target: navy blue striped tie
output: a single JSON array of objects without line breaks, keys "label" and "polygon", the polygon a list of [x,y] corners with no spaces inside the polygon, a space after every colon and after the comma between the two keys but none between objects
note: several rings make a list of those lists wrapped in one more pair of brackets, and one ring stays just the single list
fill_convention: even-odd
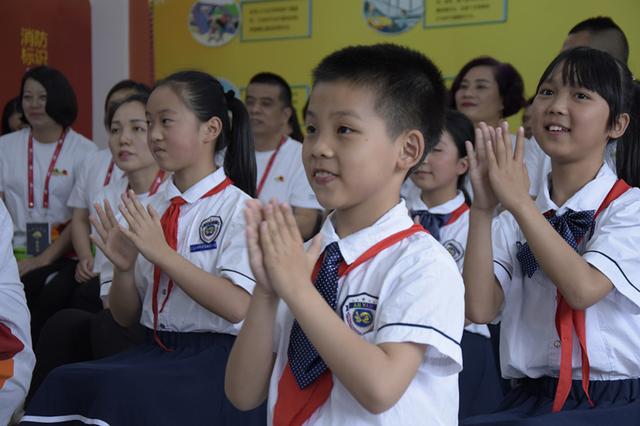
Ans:
[{"label": "navy blue striped tie", "polygon": [[[301,328],[296,319],[291,330],[288,352],[289,363],[293,374],[300,389],[304,389],[316,380],[328,368]],[[337,241],[333,242],[325,248],[323,261],[314,283],[315,287],[329,305],[335,310],[337,306],[338,269],[342,258]]]},{"label": "navy blue striped tie", "polygon": [[[553,210],[545,213],[545,217],[553,227],[572,248],[577,251],[578,244],[593,225],[595,211],[592,210],[576,212],[568,208],[563,215],[557,216]],[[523,270],[530,279],[539,267],[539,266],[527,242],[523,244],[517,241],[517,246],[518,250],[516,256]]]}]

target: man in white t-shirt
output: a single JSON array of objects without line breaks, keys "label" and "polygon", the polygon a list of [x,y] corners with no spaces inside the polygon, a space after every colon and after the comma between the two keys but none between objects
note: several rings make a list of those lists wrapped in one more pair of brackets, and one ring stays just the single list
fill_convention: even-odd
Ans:
[{"label": "man in white t-shirt", "polygon": [[301,155],[302,144],[287,135],[287,124],[293,112],[291,90],[288,84],[282,77],[271,73],[260,73],[252,77],[246,91],[246,104],[250,117],[256,152],[257,179],[255,196],[265,203],[274,198],[280,202],[286,202],[293,207],[295,218],[301,233],[305,239],[310,238],[321,221],[322,208],[317,201],[304,172]]}]

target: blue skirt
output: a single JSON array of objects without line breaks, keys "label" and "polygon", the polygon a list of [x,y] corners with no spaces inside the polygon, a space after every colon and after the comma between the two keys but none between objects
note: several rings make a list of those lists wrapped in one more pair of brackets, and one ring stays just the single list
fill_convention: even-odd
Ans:
[{"label": "blue skirt", "polygon": [[242,412],[234,408],[225,396],[224,389],[225,368],[235,337],[230,335],[210,333],[182,333],[158,332],[164,343],[174,351],[166,352],[153,341],[152,333],[148,330],[146,343],[129,351],[96,361],[66,365],[53,370],[47,377],[28,406],[22,425],[54,424],[75,425],[95,424],[102,425],[266,425],[266,404],[252,411]]},{"label": "blue skirt", "polygon": [[459,388],[460,396],[459,419],[481,414],[491,413],[497,409],[504,396],[501,384],[500,374],[496,364],[491,340],[484,336],[464,330],[461,342],[463,361],[463,369],[459,376]]},{"label": "blue skirt", "polygon": [[496,412],[492,414],[470,417],[461,422],[461,425],[538,425],[542,426],[591,425],[640,425],[640,379],[619,380],[611,381],[591,381],[589,387],[589,394],[596,406],[590,407],[582,389],[582,382],[574,379],[569,396],[562,411],[552,414],[552,407],[557,385],[557,378],[544,377],[537,379],[521,379],[518,384],[505,398]]}]

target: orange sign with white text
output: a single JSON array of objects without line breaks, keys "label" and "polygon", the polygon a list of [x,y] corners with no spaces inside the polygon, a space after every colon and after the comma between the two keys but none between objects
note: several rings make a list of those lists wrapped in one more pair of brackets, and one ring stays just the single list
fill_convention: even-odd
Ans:
[{"label": "orange sign with white text", "polygon": [[47,65],[58,69],[67,77],[75,91],[78,101],[79,113],[73,128],[87,137],[91,138],[92,126],[92,75],[91,52],[91,12],[89,0],[6,0],[2,2],[0,17],[0,37],[3,46],[2,63],[0,67],[0,109],[10,99],[19,95],[21,77],[27,69],[40,65]]}]

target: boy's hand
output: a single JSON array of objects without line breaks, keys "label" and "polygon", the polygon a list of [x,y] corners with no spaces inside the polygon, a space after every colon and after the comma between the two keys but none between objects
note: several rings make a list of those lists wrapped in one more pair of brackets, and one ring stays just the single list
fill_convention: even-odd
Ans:
[{"label": "boy's hand", "polygon": [[263,206],[260,200],[252,199],[247,201],[244,213],[245,217],[246,226],[245,230],[246,234],[250,265],[257,284],[261,289],[269,294],[274,294],[274,291],[270,283],[265,269],[259,235],[260,231],[260,224],[264,218],[262,212]]},{"label": "boy's hand", "polygon": [[474,195],[472,206],[493,213],[498,203],[498,201],[491,186],[491,182],[489,176],[489,171],[487,159],[487,151],[491,149],[492,131],[495,136],[494,129],[481,122],[475,130],[475,146],[469,141],[465,142],[469,159],[469,173]]},{"label": "boy's hand", "polygon": [[165,258],[167,254],[174,251],[166,242],[161,223],[161,217],[154,208],[150,205],[146,208],[140,203],[133,191],[130,190],[121,196],[123,203],[119,208],[129,226],[128,230],[121,226],[122,232],[135,246],[142,255],[153,264],[159,264]]},{"label": "boy's hand", "polygon": [[94,226],[99,236],[90,235],[91,240],[105,255],[118,270],[123,271],[130,271],[134,266],[137,257],[139,253],[135,246],[124,234],[117,220],[114,215],[109,202],[105,200],[104,205],[104,210],[97,202],[94,206],[99,217],[91,216],[90,221]]},{"label": "boy's hand", "polygon": [[302,238],[299,231],[291,209],[288,205],[278,205],[274,200],[263,208],[264,219],[260,226],[260,244],[262,248],[263,260],[266,272],[270,282],[276,293],[286,301],[300,285],[312,285],[311,276],[314,265],[321,252],[321,239],[318,234],[312,241],[307,251],[305,251]]},{"label": "boy's hand", "polygon": [[492,149],[487,149],[487,159],[491,186],[497,198],[504,208],[512,212],[517,208],[532,201],[529,195],[529,188],[530,184],[527,171],[523,161],[524,151],[524,131],[522,127],[518,128],[515,151],[514,153],[508,131],[508,124],[504,122],[495,132]]}]

